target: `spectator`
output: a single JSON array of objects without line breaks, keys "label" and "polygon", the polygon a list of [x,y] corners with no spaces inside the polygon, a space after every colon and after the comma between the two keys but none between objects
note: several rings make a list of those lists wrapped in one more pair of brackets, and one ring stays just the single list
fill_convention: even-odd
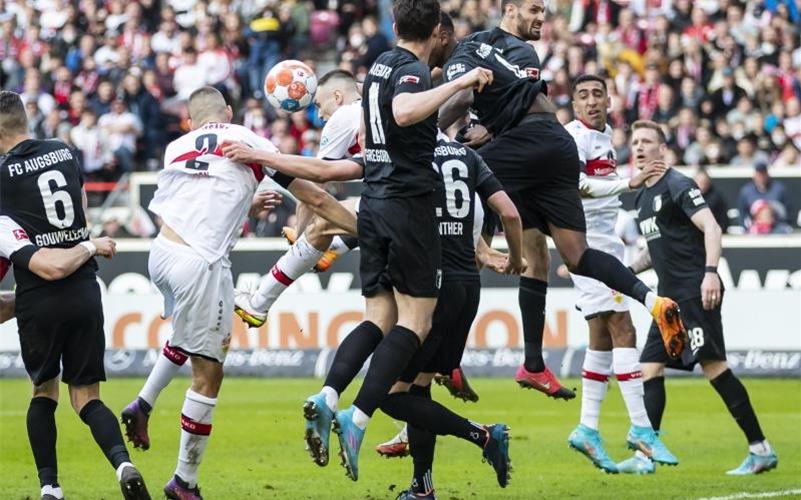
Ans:
[{"label": "spectator", "polygon": [[734,71],[729,67],[725,67],[722,73],[723,79],[721,87],[712,93],[712,100],[714,107],[714,111],[715,117],[725,116],[727,112],[734,108],[741,98],[746,96],[745,90],[735,84]]},{"label": "spectator", "polygon": [[95,112],[97,116],[102,116],[110,112],[112,103],[115,96],[114,87],[110,81],[106,80],[102,80],[98,85],[96,96],[90,101],[90,106]]},{"label": "spectator", "polygon": [[109,149],[113,155],[116,165],[120,169],[115,173],[132,172],[137,138],[142,135],[142,123],[136,115],[128,111],[125,101],[121,98],[117,98],[112,103],[111,112],[100,116],[98,123],[107,140]]},{"label": "spectator", "polygon": [[162,150],[165,145],[165,136],[164,119],[158,101],[148,90],[143,87],[139,76],[130,71],[123,80],[123,97],[130,112],[136,115],[143,127],[142,140],[144,152],[144,159],[151,162],[162,157]]},{"label": "spectator", "polygon": [[768,155],[763,151],[757,150],[754,137],[750,135],[745,135],[737,143],[737,155],[732,158],[731,161],[732,166],[750,166],[758,164],[767,164],[770,160]]},{"label": "spectator", "polygon": [[773,205],[774,203],[763,199],[759,199],[754,202],[750,208],[750,224],[747,229],[749,234],[757,235],[772,234],[787,234],[792,231],[789,225],[776,219],[776,213],[782,211]]},{"label": "spectator", "polygon": [[44,114],[40,111],[36,100],[31,100],[26,103],[26,111],[28,118],[28,131],[34,139],[44,139],[47,137],[44,130],[43,123],[45,119]]},{"label": "spectator", "polygon": [[190,47],[182,53],[183,59],[181,64],[175,71],[173,79],[173,85],[179,99],[183,100],[187,100],[193,91],[205,85],[204,67],[199,64],[197,53],[194,48]]},{"label": "spectator", "polygon": [[783,183],[772,179],[769,175],[766,163],[759,163],[755,165],[752,181],[744,185],[740,191],[738,206],[740,213],[742,226],[747,228],[750,226],[751,208],[757,200],[764,200],[774,203],[773,207],[782,213],[775,213],[781,222],[786,222],[794,218],[795,213],[792,201]]},{"label": "spectator", "polygon": [[729,225],[728,212],[728,206],[726,202],[714,187],[711,179],[706,170],[702,168],[696,172],[694,179],[713,214],[718,224],[725,234]]},{"label": "spectator", "polygon": [[801,102],[796,96],[787,101],[786,106],[786,117],[783,122],[784,130],[797,148],[801,149]]},{"label": "spectator", "polygon": [[90,177],[101,176],[103,170],[106,164],[110,163],[110,153],[105,146],[104,136],[97,122],[97,116],[91,108],[87,108],[82,112],[80,123],[71,129],[70,136],[71,142],[81,154],[81,164],[85,173]]}]

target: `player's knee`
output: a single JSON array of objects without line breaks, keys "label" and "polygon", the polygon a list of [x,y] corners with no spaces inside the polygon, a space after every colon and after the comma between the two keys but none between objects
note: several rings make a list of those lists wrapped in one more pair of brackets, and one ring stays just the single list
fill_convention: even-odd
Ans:
[{"label": "player's knee", "polygon": [[33,386],[32,397],[46,397],[53,400],[58,401],[59,397],[59,392],[58,377],[50,380],[46,381],[41,384]]},{"label": "player's knee", "polygon": [[659,363],[641,363],[641,370],[643,374],[643,380],[646,381],[655,378],[664,376],[664,365]]},{"label": "player's knee", "polygon": [[715,379],[728,369],[727,361],[701,361],[702,370],[706,378],[711,381]]}]

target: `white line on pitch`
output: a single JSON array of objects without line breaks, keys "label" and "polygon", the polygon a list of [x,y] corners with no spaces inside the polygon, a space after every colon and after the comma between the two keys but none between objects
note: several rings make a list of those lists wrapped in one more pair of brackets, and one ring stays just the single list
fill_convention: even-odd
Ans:
[{"label": "white line on pitch", "polygon": [[791,490],[786,490],[766,492],[751,493],[749,492],[742,492],[726,496],[714,497],[704,497],[696,500],[730,500],[752,498],[761,498],[778,497],[801,494],[801,489],[793,489]]}]

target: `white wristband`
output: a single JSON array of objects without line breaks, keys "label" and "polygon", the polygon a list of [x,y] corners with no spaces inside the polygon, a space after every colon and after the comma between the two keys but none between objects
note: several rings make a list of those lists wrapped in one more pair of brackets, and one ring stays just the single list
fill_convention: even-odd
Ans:
[{"label": "white wristband", "polygon": [[89,257],[91,257],[95,255],[97,251],[97,249],[95,245],[90,241],[84,241],[79,244],[89,251]]}]

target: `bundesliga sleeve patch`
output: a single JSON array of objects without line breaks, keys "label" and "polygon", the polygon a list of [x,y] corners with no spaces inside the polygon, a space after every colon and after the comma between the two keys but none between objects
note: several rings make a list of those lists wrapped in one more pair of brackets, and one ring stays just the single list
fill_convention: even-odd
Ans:
[{"label": "bundesliga sleeve patch", "polygon": [[405,75],[400,77],[398,84],[404,84],[406,83],[415,84],[419,83],[420,79],[418,76],[412,75]]},{"label": "bundesliga sleeve patch", "polygon": [[22,229],[14,229],[12,233],[17,241],[29,241],[29,238],[26,232]]}]

